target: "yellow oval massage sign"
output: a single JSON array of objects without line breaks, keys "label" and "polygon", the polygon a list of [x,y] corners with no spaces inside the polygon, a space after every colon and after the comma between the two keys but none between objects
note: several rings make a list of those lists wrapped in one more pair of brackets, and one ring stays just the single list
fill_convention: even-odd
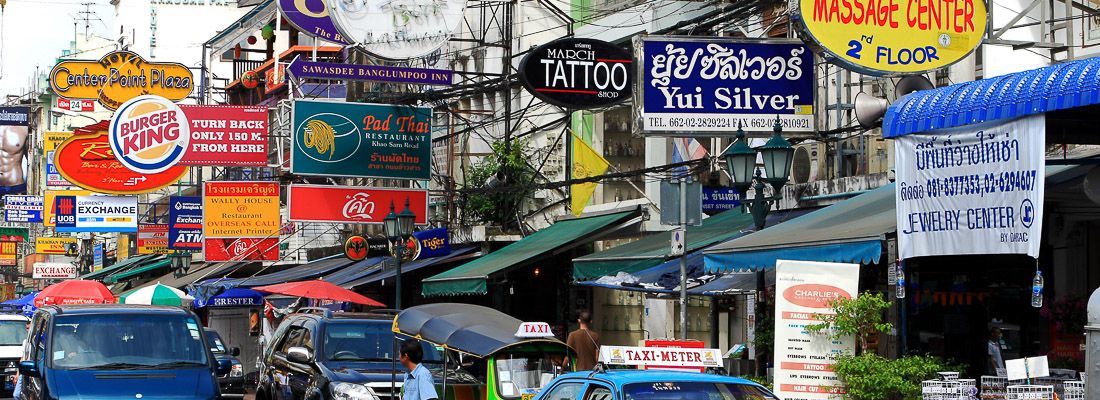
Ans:
[{"label": "yellow oval massage sign", "polygon": [[825,57],[855,71],[872,75],[888,75],[920,73],[948,66],[964,58],[980,44],[987,25],[987,9],[983,0],[798,0],[799,10],[794,14],[801,26],[803,38],[809,45],[827,53]]},{"label": "yellow oval massage sign", "polygon": [[173,63],[148,62],[135,53],[128,51],[114,51],[97,60],[69,60],[58,63],[50,73],[50,84],[55,93],[64,98],[71,99],[95,99],[109,109],[116,109],[127,101],[141,95],[153,94],[175,101],[183,100],[192,92],[194,79],[191,72],[185,65]]}]

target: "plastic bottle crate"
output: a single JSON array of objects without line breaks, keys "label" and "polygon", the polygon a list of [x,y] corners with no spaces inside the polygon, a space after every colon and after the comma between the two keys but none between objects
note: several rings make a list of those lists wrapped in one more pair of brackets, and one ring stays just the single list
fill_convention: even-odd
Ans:
[{"label": "plastic bottle crate", "polygon": [[958,379],[959,387],[958,400],[974,400],[978,399],[978,390],[975,379]]},{"label": "plastic bottle crate", "polygon": [[1007,387],[1006,400],[1053,400],[1054,396],[1054,390],[1053,386],[1033,385],[1013,385]]},{"label": "plastic bottle crate", "polygon": [[961,385],[959,381],[928,380],[922,382],[922,400],[959,400],[960,389]]},{"label": "plastic bottle crate", "polygon": [[982,376],[980,380],[981,384],[979,389],[981,394],[980,398],[983,400],[1006,400],[1008,381],[1006,377],[992,376]]},{"label": "plastic bottle crate", "polygon": [[1067,381],[1063,383],[1064,391],[1062,398],[1062,400],[1084,400],[1086,391],[1084,381]]}]

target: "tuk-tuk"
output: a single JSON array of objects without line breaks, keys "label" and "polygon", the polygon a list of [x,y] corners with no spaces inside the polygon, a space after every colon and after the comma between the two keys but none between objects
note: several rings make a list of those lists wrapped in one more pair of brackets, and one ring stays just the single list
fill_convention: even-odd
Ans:
[{"label": "tuk-tuk", "polygon": [[443,388],[444,398],[460,398],[476,389],[474,397],[489,400],[529,399],[554,378],[563,373],[562,367],[566,358],[573,355],[573,350],[553,335],[547,323],[524,322],[491,308],[468,304],[438,303],[409,308],[396,315],[393,326],[393,331],[460,354],[463,371],[478,378],[483,386],[478,388]]}]

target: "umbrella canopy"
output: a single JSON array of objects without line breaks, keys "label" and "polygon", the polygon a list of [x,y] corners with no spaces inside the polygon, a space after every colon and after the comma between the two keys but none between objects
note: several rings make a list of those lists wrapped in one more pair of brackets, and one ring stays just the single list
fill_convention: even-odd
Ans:
[{"label": "umbrella canopy", "polygon": [[148,286],[135,290],[120,296],[119,303],[126,304],[161,305],[180,307],[194,299],[182,291],[158,282],[156,285]]},{"label": "umbrella canopy", "polygon": [[39,307],[46,305],[100,304],[108,304],[115,303],[115,298],[108,288],[98,281],[86,280],[68,280],[46,287],[34,300],[34,306]]},{"label": "umbrella canopy", "polygon": [[372,306],[382,307],[384,304],[354,292],[331,283],[319,280],[313,280],[309,281],[291,282],[279,284],[252,288],[261,292],[314,299],[337,301],[338,302],[349,302]]},{"label": "umbrella canopy", "polygon": [[194,308],[213,307],[262,307],[264,304],[264,295],[254,290],[246,288],[230,288],[217,295],[209,298],[206,302],[196,296],[193,302]]},{"label": "umbrella canopy", "polygon": [[35,298],[39,292],[33,292],[32,292],[20,298],[6,301],[2,303],[17,308],[21,314],[29,318],[33,315],[37,308],[34,303]]}]

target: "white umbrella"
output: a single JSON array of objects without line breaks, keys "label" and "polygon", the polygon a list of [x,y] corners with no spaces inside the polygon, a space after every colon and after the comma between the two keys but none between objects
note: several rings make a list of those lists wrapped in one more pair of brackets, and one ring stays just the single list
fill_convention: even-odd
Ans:
[{"label": "white umbrella", "polygon": [[124,304],[164,305],[175,306],[183,306],[190,303],[194,298],[181,290],[159,283],[138,289],[123,295],[119,299],[119,303]]}]

